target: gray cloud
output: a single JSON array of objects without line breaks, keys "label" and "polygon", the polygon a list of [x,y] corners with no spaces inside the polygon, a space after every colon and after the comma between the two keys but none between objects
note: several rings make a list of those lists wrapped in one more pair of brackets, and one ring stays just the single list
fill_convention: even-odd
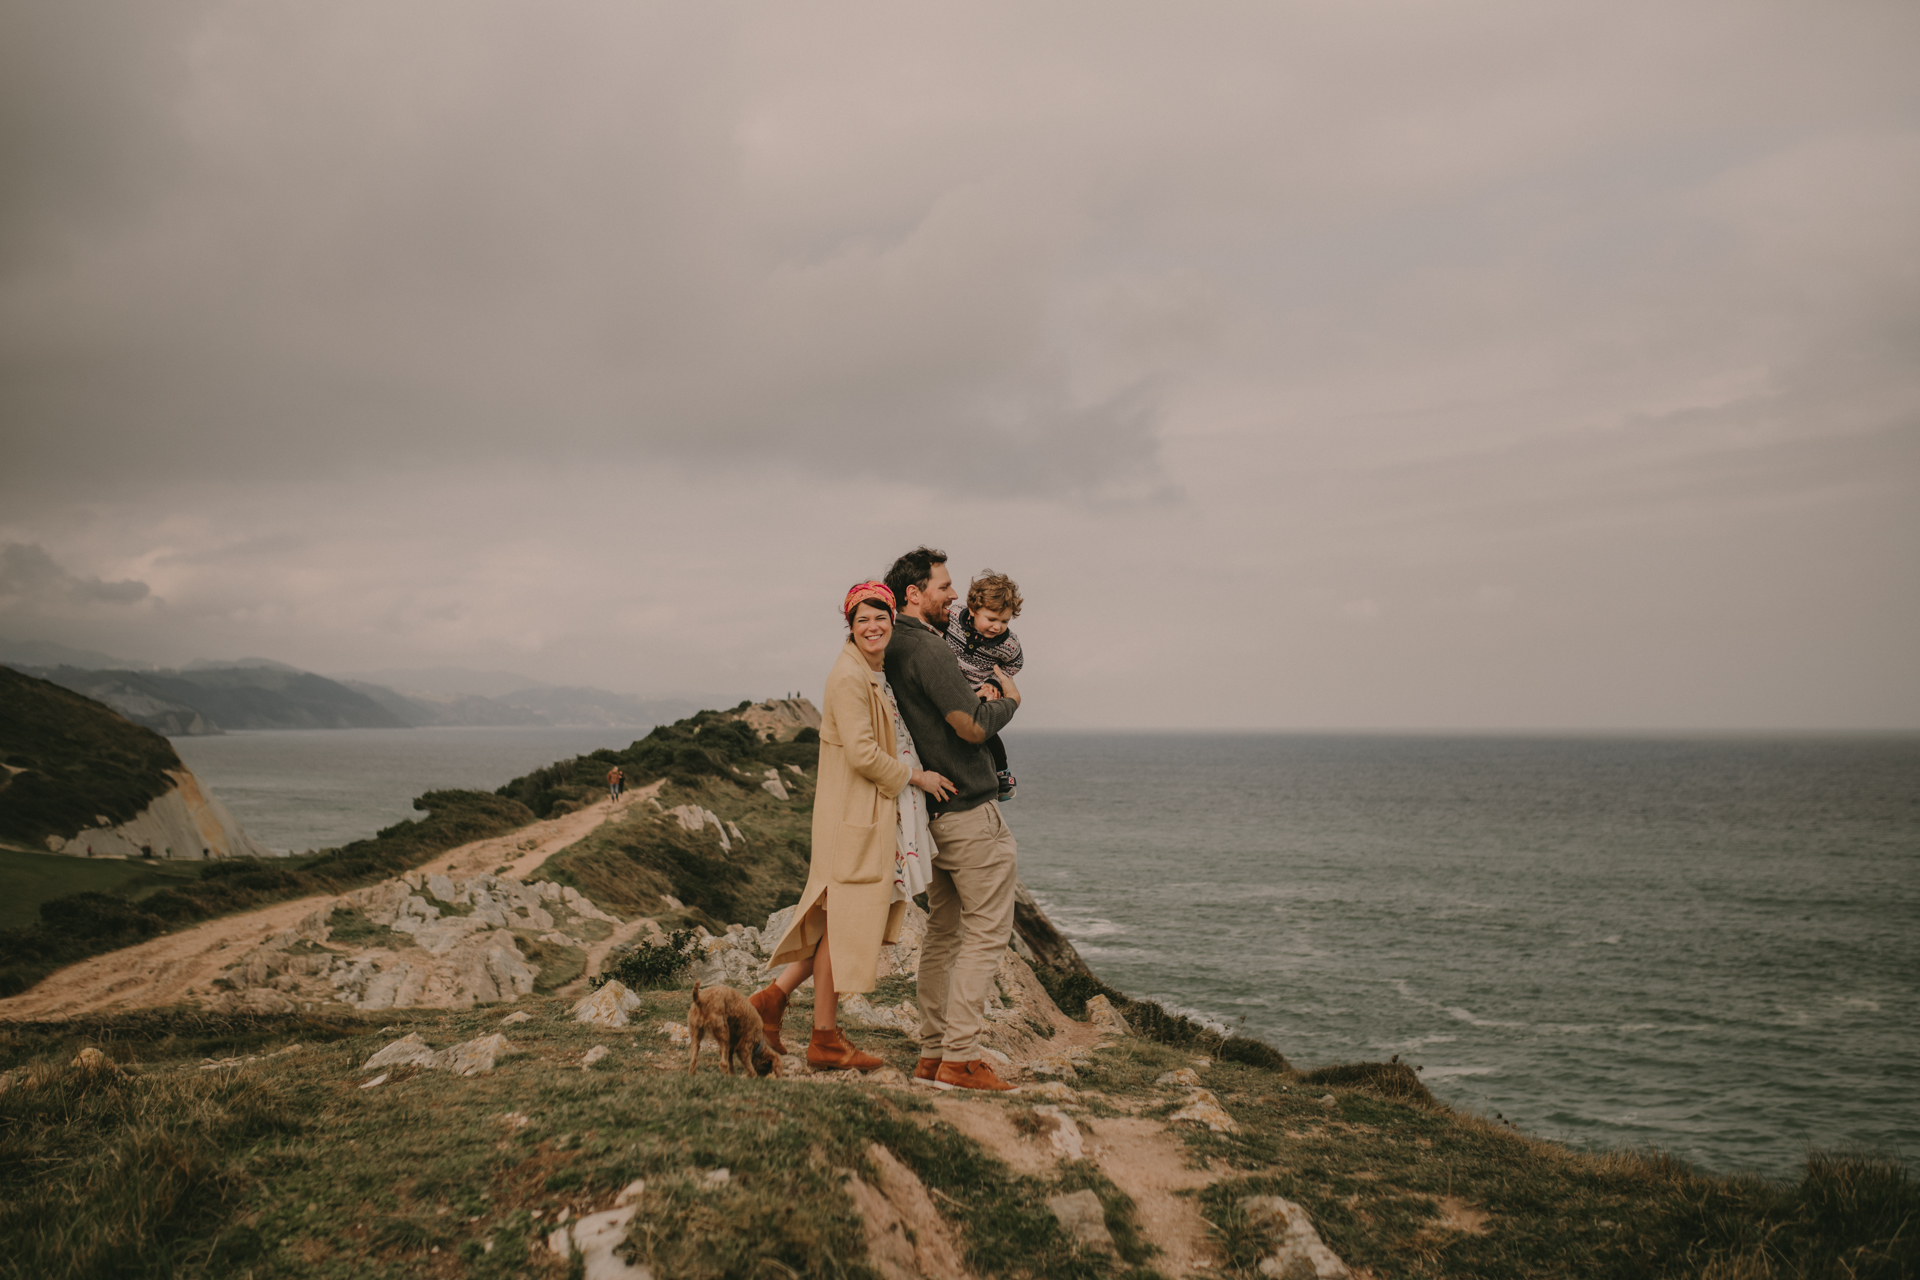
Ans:
[{"label": "gray cloud", "polygon": [[[136,640],[155,661],[260,652],[339,669],[456,661],[639,689],[807,686],[824,638],[786,624],[922,537],[1022,578],[1037,648],[1072,658],[1033,675],[1063,724],[1920,724],[1920,376],[1910,355],[1920,337],[1920,94],[1909,68],[1920,16],[1911,4],[1784,4],[978,5],[955,11],[586,3],[539,11],[501,2],[65,5],[36,0],[0,14],[0,380],[0,534],[105,581],[152,585]],[[108,603],[65,596],[62,639],[113,649]],[[1196,600],[1230,610],[1234,627],[1191,635]]]},{"label": "gray cloud", "polygon": [[131,580],[104,582],[97,578],[81,578],[66,571],[39,545],[8,543],[0,546],[0,612],[15,610],[34,610],[73,604],[131,605],[147,599],[150,593],[147,583]]}]

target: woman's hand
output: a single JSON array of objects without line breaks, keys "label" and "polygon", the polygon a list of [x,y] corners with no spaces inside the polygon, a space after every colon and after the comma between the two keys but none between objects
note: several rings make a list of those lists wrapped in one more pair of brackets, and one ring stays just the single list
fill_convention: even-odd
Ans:
[{"label": "woman's hand", "polygon": [[1011,676],[999,666],[995,665],[993,669],[995,679],[1000,683],[1002,695],[1018,704],[1021,702],[1021,696]]},{"label": "woman's hand", "polygon": [[936,800],[944,801],[950,798],[956,791],[954,784],[937,772],[924,770],[913,773],[910,778],[910,784],[925,792]]}]

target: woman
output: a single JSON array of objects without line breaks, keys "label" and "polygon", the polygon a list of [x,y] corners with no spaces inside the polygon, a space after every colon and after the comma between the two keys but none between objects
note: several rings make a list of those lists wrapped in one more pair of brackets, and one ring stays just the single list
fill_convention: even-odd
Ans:
[{"label": "woman", "polygon": [[[909,889],[925,881],[925,805],[899,800],[909,785],[944,799],[953,785],[939,774],[919,769],[882,672],[884,653],[893,631],[895,600],[889,588],[870,581],[851,588],[842,605],[850,635],[827,680],[822,717],[809,876],[789,928],[776,947],[772,962],[788,964],[775,982],[749,999],[760,1013],[769,1043],[784,1054],[779,1028],[792,991],[811,975],[815,982],[814,1026],[806,1058],[813,1068],[872,1070],[883,1061],[854,1047],[837,1026],[838,994],[873,990],[881,944],[897,941]],[[902,810],[915,829],[903,832]],[[910,848],[915,867],[906,866]]]}]

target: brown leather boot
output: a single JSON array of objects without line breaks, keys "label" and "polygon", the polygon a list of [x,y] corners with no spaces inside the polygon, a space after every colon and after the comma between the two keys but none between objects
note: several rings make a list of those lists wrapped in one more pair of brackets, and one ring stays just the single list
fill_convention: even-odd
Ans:
[{"label": "brown leather boot", "polygon": [[789,994],[776,985],[769,986],[749,997],[748,1002],[756,1009],[762,1020],[764,1033],[769,1047],[777,1054],[784,1055],[788,1052],[781,1039],[780,1029],[789,1001]]},{"label": "brown leather boot", "polygon": [[999,1080],[988,1063],[982,1059],[965,1062],[944,1061],[940,1067],[934,1081],[936,1087],[947,1089],[963,1089],[993,1091],[1016,1091],[1016,1087]]},{"label": "brown leather boot", "polygon": [[829,1030],[814,1028],[806,1056],[809,1066],[817,1070],[831,1070],[852,1069],[865,1072],[884,1065],[883,1059],[859,1050],[849,1042],[842,1031],[837,1027]]},{"label": "brown leather boot", "polygon": [[939,1057],[929,1057],[923,1056],[918,1060],[911,1079],[918,1084],[933,1084],[943,1060]]}]

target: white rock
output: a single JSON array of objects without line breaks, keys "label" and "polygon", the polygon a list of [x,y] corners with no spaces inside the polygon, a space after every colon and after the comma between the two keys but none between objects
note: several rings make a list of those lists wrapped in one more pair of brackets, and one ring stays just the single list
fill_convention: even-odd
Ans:
[{"label": "white rock", "polygon": [[684,1024],[664,1020],[660,1025],[661,1032],[667,1035],[671,1044],[676,1046],[687,1047],[691,1045],[691,1034],[689,1028]]},{"label": "white rock", "polygon": [[571,1011],[575,1021],[610,1028],[620,1028],[629,1025],[631,1013],[642,1007],[641,999],[617,980],[611,980],[575,1004]]},{"label": "white rock", "polygon": [[1007,1055],[990,1047],[982,1046],[980,1050],[983,1056],[1002,1066],[1011,1066],[1012,1059]]},{"label": "white rock", "polygon": [[863,995],[855,994],[842,997],[839,1009],[840,1018],[858,1026],[877,1027],[893,1030],[909,1036],[917,1036],[920,1020],[918,1010],[912,1003],[904,1001],[894,1006],[875,1006]]},{"label": "white rock", "polygon": [[1065,1080],[1078,1080],[1078,1074],[1073,1061],[1064,1053],[1056,1051],[1043,1054],[1028,1061],[1026,1067],[1029,1073],[1036,1076],[1058,1076]]},{"label": "white rock", "polygon": [[1164,1073],[1156,1078],[1155,1085],[1161,1085],[1173,1084],[1197,1088],[1202,1084],[1198,1074],[1190,1068],[1181,1068],[1171,1072]]},{"label": "white rock", "polygon": [[1104,1218],[1104,1209],[1097,1195],[1091,1190],[1082,1190],[1073,1193],[1051,1197],[1047,1202],[1063,1229],[1082,1246],[1112,1251],[1114,1244]]},{"label": "white rock", "polygon": [[1086,1008],[1089,1021],[1102,1032],[1121,1035],[1131,1035],[1131,1029],[1123,1015],[1116,1009],[1106,995],[1096,995],[1087,999]]},{"label": "white rock", "polygon": [[531,1021],[532,1015],[524,1010],[518,1010],[507,1015],[501,1019],[501,1025],[512,1025]]},{"label": "white rock", "polygon": [[1210,1131],[1230,1133],[1238,1132],[1239,1126],[1232,1116],[1228,1114],[1211,1091],[1203,1088],[1195,1088],[1191,1091],[1186,1105],[1172,1113],[1170,1120],[1204,1124]]},{"label": "white rock", "polygon": [[641,1264],[628,1264],[614,1252],[627,1238],[627,1228],[635,1212],[635,1205],[625,1205],[584,1217],[569,1226],[563,1226],[548,1236],[549,1251],[567,1259],[576,1248],[583,1259],[585,1280],[652,1280],[651,1269]]},{"label": "white rock", "polygon": [[704,1184],[710,1188],[729,1185],[731,1180],[730,1169],[722,1167],[712,1170],[706,1174],[703,1180]]},{"label": "white rock", "polygon": [[1321,1240],[1305,1209],[1295,1203],[1277,1196],[1243,1198],[1241,1205],[1253,1222],[1265,1229],[1277,1247],[1273,1252],[1258,1263],[1258,1273],[1273,1280],[1348,1280],[1351,1274],[1347,1266]]},{"label": "white rock", "polygon": [[1034,1106],[1033,1112],[1045,1125],[1049,1142],[1058,1158],[1076,1160],[1085,1158],[1082,1134],[1074,1120],[1054,1105]]},{"label": "white rock", "polygon": [[437,1054],[432,1065],[437,1069],[446,1070],[462,1076],[469,1076],[492,1071],[499,1058],[512,1052],[511,1046],[502,1034],[494,1034],[451,1046]]},{"label": "white rock", "polygon": [[646,1184],[643,1179],[637,1179],[625,1186],[615,1199],[615,1207],[620,1207],[631,1203],[644,1194]]},{"label": "white rock", "polygon": [[384,1083],[390,1078],[388,1073],[382,1073],[382,1074],[357,1086],[362,1090],[369,1089]]},{"label": "white rock", "polygon": [[1319,1105],[1328,1109],[1334,1109],[1337,1105],[1337,1100],[1334,1094],[1328,1093],[1317,1100]]},{"label": "white rock", "polygon": [[359,1068],[364,1071],[385,1067],[408,1065],[433,1066],[434,1052],[417,1033],[410,1033],[401,1039],[393,1042],[375,1053]]},{"label": "white rock", "polygon": [[589,1069],[596,1063],[609,1056],[611,1051],[605,1045],[595,1045],[583,1056],[582,1063],[583,1069]]}]

